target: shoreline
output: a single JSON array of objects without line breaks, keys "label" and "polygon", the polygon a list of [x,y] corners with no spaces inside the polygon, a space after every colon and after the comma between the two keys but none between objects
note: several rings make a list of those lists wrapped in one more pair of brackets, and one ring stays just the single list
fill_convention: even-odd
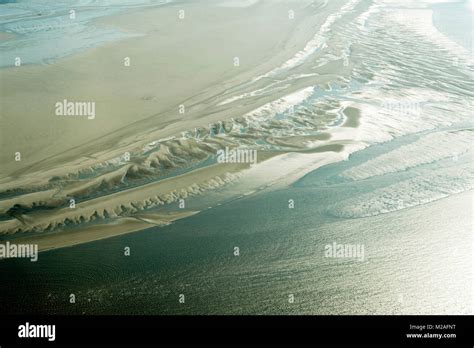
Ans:
[{"label": "shoreline", "polygon": [[[215,206],[258,192],[280,189],[290,185],[307,174],[325,165],[345,160],[357,148],[341,147],[336,144],[321,145],[321,150],[316,149],[309,152],[292,152],[280,154],[266,158],[256,166],[245,169],[245,165],[237,165],[227,164],[202,168],[184,175],[190,177],[189,182],[196,184],[196,171],[205,173],[211,170],[215,173],[211,176],[207,175],[201,175],[202,180],[216,175],[216,169],[223,173],[236,173],[235,178],[222,186],[209,189],[208,194],[212,196],[217,188],[218,192],[215,201]],[[211,208],[201,204],[200,210],[173,210],[169,204],[165,204],[162,210],[139,210],[128,216],[116,215],[114,219],[96,222],[91,218],[91,226],[78,226],[64,231],[60,230],[41,234],[37,232],[30,232],[28,236],[21,236],[21,233],[14,233],[6,241],[23,244],[38,244],[40,252],[73,246],[145,230],[154,226],[163,226],[199,213],[200,211]],[[168,182],[172,187],[177,182],[186,184],[183,176],[176,176],[156,183],[148,184],[158,188]],[[75,211],[68,212],[66,207],[63,213],[55,213],[55,218],[59,221],[75,219],[71,216],[79,214]],[[111,214],[113,210],[107,207],[113,206],[114,203],[104,203],[99,197],[98,204]],[[86,213],[92,217],[99,211],[94,204],[88,203],[87,207],[92,212]],[[144,198],[149,196],[145,192],[152,191],[156,193],[156,189],[142,187],[136,194],[142,192]],[[43,225],[52,223],[53,217],[46,217],[41,218],[45,221]],[[119,202],[123,201],[112,196],[106,196],[105,199]],[[78,208],[80,216],[87,216],[84,212],[79,204]],[[117,194],[129,195],[126,190]],[[41,224],[41,220],[33,218],[37,224]],[[193,197],[199,201],[199,194]],[[177,200],[174,204],[178,205]]]},{"label": "shoreline", "polygon": [[71,230],[42,235],[26,237],[20,237],[7,241],[14,244],[38,244],[38,252],[43,252],[80,245],[123,235],[142,231],[155,226],[167,226],[175,221],[200,213],[195,211],[188,211],[184,212],[145,214],[132,218],[125,217],[113,223],[107,222],[86,227],[81,227],[80,230]]},{"label": "shoreline", "polygon": [[[285,111],[302,98],[301,91],[314,84],[305,78],[298,78],[290,88],[246,100],[221,104],[233,96],[241,95],[243,88],[260,88],[268,82],[263,79],[252,81],[254,77],[273,71],[298,55],[314,37],[315,33],[345,1],[324,2],[313,11],[308,11],[310,0],[296,4],[287,0],[250,2],[238,7],[232,2],[213,1],[204,5],[195,0],[186,4],[186,18],[180,21],[176,12],[181,5],[175,3],[97,18],[97,25],[115,27],[125,31],[140,33],[139,37],[105,44],[46,65],[0,69],[0,78],[4,81],[1,93],[4,100],[4,124],[9,127],[2,128],[2,173],[0,177],[0,191],[6,197],[0,200],[0,231],[4,237],[22,238],[21,234],[47,233],[44,237],[53,248],[56,238],[59,247],[68,245],[58,231],[72,229],[76,244],[82,224],[86,224],[82,243],[92,240],[102,233],[87,224],[101,222],[118,222],[119,226],[106,226],[103,235],[109,236],[147,228],[146,223],[135,218],[147,211],[176,204],[181,199],[228,186],[243,176],[242,192],[248,192],[269,184],[262,169],[300,158],[305,163],[295,168],[303,170],[328,163],[335,158],[344,158],[344,145],[351,140],[340,135],[336,141],[326,131],[325,120],[317,120],[318,127],[308,126],[311,131],[321,128],[321,135],[309,134],[288,138],[279,135],[265,125],[264,113]],[[179,174],[184,170],[215,154],[216,150],[230,145],[247,147],[260,139],[281,150],[259,150],[259,166],[248,170],[242,165],[207,166]],[[53,107],[55,100],[92,100],[97,117],[90,119],[56,118]],[[335,77],[331,71],[338,66],[334,65],[328,69],[318,69],[317,83],[324,86]],[[286,174],[298,175],[293,167],[273,177],[272,183],[292,182]],[[193,56],[192,65],[181,47],[186,47],[187,52],[205,52]],[[21,161],[13,161],[10,153],[21,152]],[[213,136],[212,121],[219,125],[218,136]],[[131,57],[131,66],[123,66],[122,57]],[[294,19],[288,19],[288,8],[299,14]],[[35,128],[28,127],[33,113],[35,117]],[[187,108],[184,114],[179,113],[180,102]],[[234,67],[237,53],[241,64]],[[41,88],[46,77],[49,82],[46,88]],[[70,199],[74,199],[74,210],[69,207]],[[292,124],[281,123],[291,131]],[[251,42],[244,39],[250,35],[254,38]],[[255,122],[259,123],[258,129],[253,129]],[[268,30],[255,31],[263,26]]]},{"label": "shoreline", "polygon": [[[283,73],[279,81],[269,83],[259,77],[280,69],[314,47],[308,41],[327,16],[331,23],[351,10],[346,5],[333,14],[327,7],[318,25],[307,25],[318,16],[310,13],[280,29],[288,35],[281,39],[275,32],[259,34],[254,43],[248,46],[239,41],[249,33],[240,29],[244,20],[259,25],[258,14],[268,10],[269,3],[258,2],[249,7],[215,7],[217,0],[201,8],[192,2],[185,7],[192,12],[187,23],[176,18],[177,4],[100,19],[100,23],[136,30],[148,34],[136,39],[125,40],[88,51],[47,67],[24,67],[10,75],[0,68],[0,79],[5,74],[13,79],[13,87],[6,91],[6,124],[21,128],[20,134],[1,130],[18,141],[4,141],[9,147],[2,155],[12,152],[20,141],[40,152],[33,161],[23,152],[21,162],[7,161],[5,174],[0,179],[0,215],[0,233],[5,237],[19,237],[26,232],[30,240],[46,230],[49,245],[54,249],[55,239],[60,247],[68,244],[62,240],[61,230],[86,243],[102,234],[96,227],[104,225],[103,238],[147,228],[147,222],[139,219],[142,214],[160,214],[160,208],[168,209],[189,197],[219,193],[221,199],[246,195],[264,189],[283,187],[321,166],[347,159],[350,154],[377,142],[390,140],[411,130],[409,123],[400,115],[398,135],[384,119],[394,122],[394,117],[377,105],[337,98],[338,88],[332,84],[336,78],[345,79],[351,70],[350,65],[336,59],[311,68],[303,63],[290,73]],[[17,124],[14,115],[22,114],[21,109],[34,107],[17,102],[19,98],[38,93],[39,84],[46,74],[54,73],[53,82],[36,99],[57,97],[61,90],[61,74],[65,71],[77,79],[67,92],[113,99],[108,101],[105,120],[100,116],[103,111],[98,103],[98,117],[93,120],[72,121],[64,118],[52,126],[49,120],[40,126],[56,134],[43,133],[39,128],[36,140],[24,141],[31,129]],[[212,161],[218,150],[228,148],[252,148],[259,153],[258,165],[249,168],[246,164],[216,165]],[[229,37],[242,49],[242,66],[232,66],[233,50],[215,48],[216,41]],[[203,42],[192,42],[193,37],[209,37],[206,42],[209,52],[193,58],[193,64],[189,64],[189,55],[181,51],[183,46],[197,48]],[[198,26],[190,39],[185,33],[201,22],[210,6],[215,10],[213,26]],[[125,69],[96,59],[115,59],[126,54],[132,57],[133,64]],[[288,0],[282,0],[271,5],[285,13]],[[273,51],[263,51],[268,46],[283,51],[273,57]],[[171,60],[176,70],[161,66]],[[313,74],[299,76],[304,69],[312,69]],[[181,32],[178,42],[168,36]],[[34,115],[48,117],[43,108]],[[32,78],[38,85],[24,87]],[[98,84],[89,91],[90,78]],[[102,137],[87,140],[91,132]],[[226,33],[215,32],[216,28],[226,27]],[[54,140],[42,149],[41,141]],[[152,44],[158,38],[161,44],[158,48]],[[255,45],[264,42],[266,46],[255,49]],[[283,21],[278,15],[269,21]],[[70,136],[65,130],[78,135],[76,139]],[[157,14],[164,22],[155,23]],[[261,62],[264,57],[272,57],[270,61]],[[269,38],[277,35],[276,43]],[[52,147],[58,153],[51,156]],[[286,83],[291,87],[277,87]],[[42,159],[41,152],[49,154]],[[72,198],[75,207],[69,206]]]},{"label": "shoreline", "polygon": [[[83,156],[94,156],[97,148],[109,149],[119,144],[131,134],[145,134],[156,128],[155,139],[165,138],[219,119],[228,119],[246,111],[226,107],[211,111],[204,102],[219,95],[229,87],[243,83],[292,57],[313,36],[314,14],[305,14],[300,20],[291,22],[275,14],[267,20],[273,30],[256,35],[251,43],[242,40],[257,26],[261,26],[259,15],[269,11],[269,4],[260,3],[249,8],[237,8],[213,7],[212,3],[202,7],[191,1],[186,7],[191,14],[181,23],[175,14],[179,4],[170,4],[145,11],[139,10],[98,19],[98,24],[118,26],[124,30],[134,30],[142,36],[96,47],[60,60],[51,65],[35,65],[0,69],[0,78],[4,87],[1,92],[4,101],[3,116],[5,126],[16,128],[16,134],[3,128],[1,160],[4,164],[0,178],[4,181],[11,175],[17,176],[26,170],[40,172],[57,165],[76,161]],[[54,104],[63,99],[95,102],[97,115],[94,120],[76,120],[54,116]],[[194,64],[188,64],[189,56],[182,51],[183,46],[189,52],[209,51],[203,55],[193,55]],[[213,13],[213,25],[201,26],[209,11]],[[286,12],[287,0],[270,6]],[[22,162],[12,161],[11,153],[22,152]],[[34,112],[36,127],[33,134],[28,125]],[[241,67],[235,68],[232,61],[236,54],[240,56]],[[177,111],[180,104],[186,105],[186,115],[182,115]],[[248,112],[269,99],[245,107]],[[124,67],[123,57],[130,57],[131,67]],[[231,49],[220,50],[224,38]],[[181,39],[177,41],[168,37],[171,31]],[[42,86],[45,79],[49,82],[46,91]],[[18,140],[26,138],[31,141],[18,144]],[[159,48],[152,48],[155,42],[160,42]],[[167,65],[169,61],[173,61],[173,70]],[[323,19],[318,19],[316,23],[321,26]],[[248,28],[241,29],[245,20]],[[54,138],[54,146],[47,140]],[[65,81],[65,72],[71,81]],[[19,101],[30,100],[28,105]],[[291,40],[292,46],[286,47]],[[54,122],[54,130],[50,126]]]}]

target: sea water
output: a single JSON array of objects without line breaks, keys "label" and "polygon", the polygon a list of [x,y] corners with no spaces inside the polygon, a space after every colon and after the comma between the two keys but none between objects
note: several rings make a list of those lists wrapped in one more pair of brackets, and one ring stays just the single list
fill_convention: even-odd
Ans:
[{"label": "sea water", "polygon": [[[362,113],[360,138],[370,143],[367,148],[351,155],[347,161],[331,164],[309,173],[289,187],[274,191],[265,190],[204,210],[199,214],[170,225],[68,248],[41,253],[36,263],[23,260],[4,260],[0,262],[2,311],[6,313],[66,313],[89,314],[97,313],[146,314],[473,314],[473,216],[472,193],[473,158],[468,139],[472,128],[472,115],[466,107],[472,97],[472,81],[462,76],[472,72],[472,66],[461,61],[451,65],[449,49],[446,56],[433,47],[432,52],[443,69],[443,75],[428,55],[412,56],[414,50],[428,49],[431,37],[405,36],[402,27],[389,27],[389,36],[378,36],[383,31],[380,23],[369,18],[360,41],[379,51],[361,53],[365,65],[360,74],[361,87],[356,93],[338,96],[359,103],[368,102]],[[417,86],[416,95],[447,98],[416,119],[411,114],[382,118],[380,112],[371,112],[376,101],[363,95],[371,85],[362,74],[368,72],[385,74],[386,82],[376,86],[369,96],[383,100],[392,93],[410,93],[410,87]],[[431,5],[436,27],[448,28],[443,34],[453,38],[466,35],[465,27],[452,24],[452,16],[465,2]],[[363,245],[364,257],[330,257],[324,252],[332,245]],[[398,49],[388,52],[383,45],[403,38],[407,41]],[[386,54],[379,59],[392,65],[379,67],[371,58],[375,54]],[[130,247],[130,256],[123,255],[126,247]],[[71,304],[71,293],[77,301]]]}]

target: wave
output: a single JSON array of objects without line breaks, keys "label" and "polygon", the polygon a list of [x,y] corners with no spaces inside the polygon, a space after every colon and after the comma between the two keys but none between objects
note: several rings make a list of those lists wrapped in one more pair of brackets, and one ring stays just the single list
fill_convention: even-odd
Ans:
[{"label": "wave", "polygon": [[425,170],[422,175],[399,182],[350,199],[345,200],[332,206],[328,210],[331,215],[344,218],[359,218],[373,216],[396,211],[428,203],[456,194],[468,191],[474,189],[474,168],[470,162],[435,171]]},{"label": "wave", "polygon": [[471,150],[474,138],[472,130],[463,130],[465,131],[439,132],[431,133],[408,145],[402,146],[394,150],[369,160],[357,166],[351,168],[341,173],[342,177],[354,180],[361,180],[373,177],[407,170],[421,165],[435,162],[444,159],[449,158],[456,160],[461,156]]}]

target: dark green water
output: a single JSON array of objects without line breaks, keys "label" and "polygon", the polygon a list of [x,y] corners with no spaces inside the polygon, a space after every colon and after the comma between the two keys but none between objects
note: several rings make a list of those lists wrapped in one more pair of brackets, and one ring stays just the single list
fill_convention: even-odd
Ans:
[{"label": "dark green water", "polygon": [[[469,212],[457,212],[460,216],[445,216],[454,205],[447,199],[435,203],[368,218],[346,220],[335,217],[331,208],[333,204],[418,174],[410,171],[358,181],[351,181],[338,176],[341,171],[399,146],[416,140],[417,136],[409,136],[386,144],[373,147],[353,155],[350,160],[325,167],[308,175],[288,189],[258,194],[213,208],[164,228],[158,228],[69,248],[42,253],[36,263],[25,260],[7,260],[0,262],[2,312],[39,313],[202,314],[283,314],[404,313],[462,313],[469,310],[469,300],[465,295],[471,276],[468,268],[456,266],[448,244],[453,242],[460,256],[473,250],[456,243],[469,235],[461,223]],[[333,242],[365,245],[365,260],[324,258],[324,246]],[[445,224],[452,225],[455,220],[461,227],[455,236]],[[123,251],[126,246],[131,247],[131,256],[125,257]],[[70,293],[76,294],[76,304],[69,304]],[[295,209],[288,209],[288,199],[295,200]],[[185,294],[185,304],[179,304],[179,294]],[[240,256],[234,256],[234,247],[240,247]],[[295,302],[290,304],[289,295],[294,295]],[[435,169],[443,164],[428,165]],[[434,267],[439,260],[444,266]],[[440,252],[439,245],[446,248]]]},{"label": "dark green water", "polygon": [[[472,200],[469,194],[450,194],[445,198],[371,217],[347,219],[340,218],[336,206],[360,195],[378,200],[376,190],[429,174],[438,182],[445,171],[459,164],[448,158],[406,170],[356,181],[341,177],[342,171],[417,140],[418,134],[372,147],[351,156],[350,160],[321,168],[286,189],[273,192],[263,192],[213,208],[164,228],[155,228],[132,234],[40,254],[38,262],[33,263],[26,259],[0,261],[0,309],[1,313],[148,314],[462,314],[473,313],[473,269]],[[365,260],[324,258],[324,246],[333,242],[365,245]],[[452,12],[438,6],[435,10],[435,22],[446,20],[445,28],[457,28],[460,34],[462,26],[451,26]],[[401,184],[385,194],[412,193]],[[68,303],[71,292],[76,295],[76,304]],[[131,256],[124,256],[124,247],[131,247]],[[295,209],[289,209],[287,202],[294,199]],[[240,247],[240,256],[234,256],[234,247]],[[185,303],[179,303],[179,294],[185,294]],[[197,201],[188,203],[189,207],[202,205]],[[294,295],[294,303],[290,303],[288,295]],[[406,154],[408,158],[418,155],[413,152]],[[429,193],[430,187],[418,186]],[[362,208],[354,206],[354,213]]]}]

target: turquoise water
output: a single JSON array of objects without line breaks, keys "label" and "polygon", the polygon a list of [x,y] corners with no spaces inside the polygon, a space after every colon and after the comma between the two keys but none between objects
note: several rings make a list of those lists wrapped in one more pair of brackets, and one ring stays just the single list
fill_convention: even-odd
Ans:
[{"label": "turquoise water", "polygon": [[0,42],[0,67],[14,66],[17,57],[21,59],[21,64],[43,64],[101,45],[105,43],[139,35],[141,33],[126,33],[117,29],[99,25],[96,21],[100,18],[117,14],[124,11],[140,7],[155,6],[166,2],[161,0],[142,0],[138,1],[122,0],[109,1],[105,0],[94,1],[90,0],[60,1],[53,1],[22,0],[18,1],[6,1],[0,2],[0,31],[12,35],[8,40]]}]

